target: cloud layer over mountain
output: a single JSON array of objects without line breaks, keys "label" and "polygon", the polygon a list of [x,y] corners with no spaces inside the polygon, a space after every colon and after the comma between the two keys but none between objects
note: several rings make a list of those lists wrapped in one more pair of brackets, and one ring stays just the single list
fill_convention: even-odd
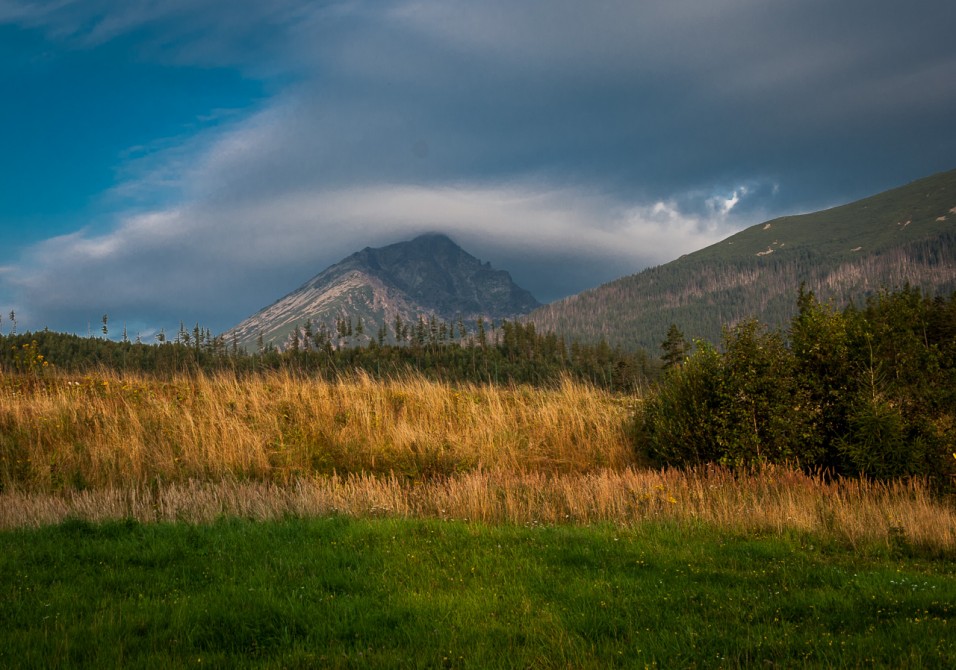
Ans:
[{"label": "cloud layer over mountain", "polygon": [[[696,249],[762,218],[844,202],[950,167],[956,151],[956,53],[950,33],[956,14],[951,2],[916,3],[727,0],[648,2],[458,2],[447,0],[300,2],[35,2],[0,1],[0,30],[28,36],[20,56],[28,76],[0,68],[0,94],[27,76],[37,86],[67,68],[82,82],[112,75],[84,62],[101,53],[165,83],[192,120],[115,152],[108,185],[89,191],[82,216],[0,213],[0,227],[34,226],[0,262],[0,302],[18,310],[30,326],[77,330],[106,311],[146,332],[185,319],[224,329],[357,248],[387,244],[429,230],[447,232],[470,252],[506,269],[541,300],[551,300]],[[76,123],[68,104],[41,108],[27,93],[0,120],[10,124],[40,113],[52,125]],[[43,184],[51,203],[70,178],[94,167],[77,159],[57,168],[58,181]],[[84,156],[83,128],[63,147],[64,156]],[[109,129],[90,126],[89,137],[109,136]],[[1,159],[12,173],[16,161],[8,151]],[[117,96],[109,110],[135,103]]]}]

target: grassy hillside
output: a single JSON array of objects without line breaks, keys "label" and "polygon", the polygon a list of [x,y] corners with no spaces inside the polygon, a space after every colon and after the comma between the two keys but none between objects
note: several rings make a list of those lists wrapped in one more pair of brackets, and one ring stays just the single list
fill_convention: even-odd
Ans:
[{"label": "grassy hillside", "polygon": [[795,291],[802,281],[822,299],[833,299],[837,304],[858,303],[882,288],[895,288],[907,283],[937,294],[956,291],[956,170],[938,174],[854,203],[811,214],[779,218],[749,228],[721,242],[668,263],[616,281],[536,310],[529,318],[542,330],[551,330],[588,342],[603,337],[613,344],[657,350],[671,322],[677,324],[686,336],[718,341],[722,327],[753,316],[771,324],[782,324],[795,312]]}]

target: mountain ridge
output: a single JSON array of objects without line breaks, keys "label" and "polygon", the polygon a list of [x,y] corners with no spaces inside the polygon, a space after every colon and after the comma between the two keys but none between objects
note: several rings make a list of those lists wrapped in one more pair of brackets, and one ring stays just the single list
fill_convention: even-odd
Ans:
[{"label": "mountain ridge", "polygon": [[751,226],[721,241],[664,264],[629,275],[539,308],[525,318],[540,328],[589,343],[603,338],[613,345],[657,351],[671,322],[679,326],[688,337],[718,341],[722,327],[753,316],[773,325],[784,325],[794,311],[799,284],[804,283],[821,298],[841,305],[861,301],[877,290],[911,284],[934,293],[956,291],[956,169],[930,176],[860,200],[813,213],[780,217]]},{"label": "mountain ridge", "polygon": [[495,269],[466,252],[449,237],[441,233],[426,233],[411,240],[376,248],[367,247],[350,255],[322,271],[285,296],[254,314],[223,334],[225,338],[247,349],[270,344],[283,349],[294,331],[307,322],[334,334],[338,320],[360,321],[370,329],[386,327],[385,338],[394,339],[394,330],[387,332],[397,318],[406,323],[432,317],[447,321],[472,322],[480,318],[491,319],[515,318],[541,305],[529,292],[515,284],[507,271]]}]

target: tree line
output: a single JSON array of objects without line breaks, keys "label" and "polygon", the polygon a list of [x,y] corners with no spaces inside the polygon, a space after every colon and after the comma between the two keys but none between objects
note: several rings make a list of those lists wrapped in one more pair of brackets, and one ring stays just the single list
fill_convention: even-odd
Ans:
[{"label": "tree line", "polygon": [[874,285],[901,286],[905,281],[942,294],[956,290],[951,268],[956,264],[956,230],[944,230],[931,237],[901,243],[881,249],[879,253],[836,257],[810,247],[795,249],[787,247],[763,258],[731,256],[734,247],[722,243],[703,258],[699,254],[625,277],[588,292],[571,301],[559,301],[535,311],[530,317],[542,329],[553,329],[584,342],[593,342],[602,337],[613,345],[654,350],[669,323],[676,323],[686,333],[715,342],[720,340],[722,325],[755,314],[772,326],[786,327],[794,315],[794,288],[803,282],[816,289],[819,297],[844,305],[854,300],[861,304]]},{"label": "tree line", "polygon": [[[381,326],[369,333],[362,321],[340,320],[334,331],[307,322],[296,328],[284,350],[260,343],[254,352],[246,351],[235,342],[198,325],[189,330],[183,326],[171,337],[160,332],[154,344],[126,338],[116,341],[104,337],[86,337],[49,331],[0,334],[0,371],[42,375],[56,369],[81,374],[105,369],[163,375],[230,370],[241,374],[283,369],[330,378],[362,371],[379,378],[399,376],[411,372],[450,382],[550,385],[567,376],[613,391],[633,392],[647,385],[660,372],[660,362],[643,351],[632,352],[600,342],[596,344],[569,343],[553,333],[539,333],[533,324],[505,321],[495,324],[478,321],[475,332],[466,331],[464,324],[421,318],[415,323],[398,323],[398,337]],[[104,316],[103,327],[106,331],[108,317]]]}]

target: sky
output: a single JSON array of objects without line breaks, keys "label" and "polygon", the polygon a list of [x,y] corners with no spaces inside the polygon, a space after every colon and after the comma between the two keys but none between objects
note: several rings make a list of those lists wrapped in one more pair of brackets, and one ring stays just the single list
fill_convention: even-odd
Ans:
[{"label": "sky", "polygon": [[956,166],[956,4],[949,0],[590,0],[268,0],[0,0],[0,332],[9,333],[13,309],[19,329],[96,333],[103,314],[145,339],[183,323],[224,331],[354,251],[404,240],[424,232],[445,232],[472,254],[503,269],[545,303],[670,260],[770,218],[838,205]]}]

